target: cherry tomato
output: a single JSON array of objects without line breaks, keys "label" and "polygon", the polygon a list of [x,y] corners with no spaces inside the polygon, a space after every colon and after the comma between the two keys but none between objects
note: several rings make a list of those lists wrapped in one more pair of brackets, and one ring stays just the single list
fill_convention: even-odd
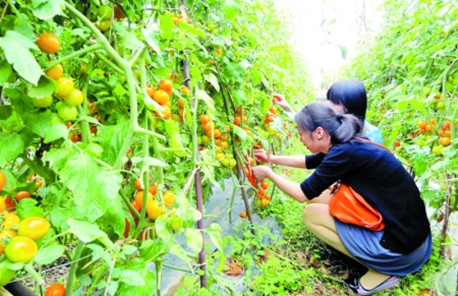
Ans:
[{"label": "cherry tomato", "polygon": [[31,238],[22,236],[14,236],[11,240],[6,246],[4,251],[7,258],[13,262],[29,262],[33,259],[37,252],[38,248],[35,242]]},{"label": "cherry tomato", "polygon": [[58,88],[56,92],[56,95],[61,98],[64,98],[69,95],[74,88],[74,83],[72,79],[70,78],[62,77],[57,80],[58,86]]},{"label": "cherry tomato", "polygon": [[69,94],[68,96],[64,97],[64,100],[66,104],[70,106],[74,106],[81,105],[84,101],[84,94],[81,90],[77,89],[73,89]]},{"label": "cherry tomato", "polygon": [[98,17],[103,20],[109,20],[112,18],[113,14],[113,8],[107,5],[101,5],[98,9],[97,14],[98,12]]},{"label": "cherry tomato", "polygon": [[47,76],[55,80],[57,80],[62,77],[63,73],[63,68],[61,64],[58,64],[54,66],[46,71],[45,72],[46,76]]},{"label": "cherry tomato", "polygon": [[172,91],[173,85],[171,81],[167,79],[161,81],[159,85],[159,89],[163,90],[164,91],[170,96],[172,93]]},{"label": "cherry tomato", "polygon": [[13,213],[6,213],[3,215],[4,221],[3,219],[2,225],[3,229],[7,230],[12,228],[18,226],[20,222],[20,217]]},{"label": "cherry tomato", "polygon": [[41,50],[47,54],[51,54],[55,53],[59,50],[60,46],[60,43],[58,38],[52,33],[40,33],[36,42],[37,45],[40,49]]},{"label": "cherry tomato", "polygon": [[1,231],[0,232],[0,255],[2,255],[4,250],[5,245],[8,239],[16,236],[17,234],[17,232],[13,230],[9,229],[5,229]]},{"label": "cherry tomato", "polygon": [[58,283],[54,283],[49,287],[48,288],[45,293],[45,296],[64,296],[66,291],[64,286],[62,284]]},{"label": "cherry tomato", "polygon": [[57,107],[57,110],[59,117],[65,121],[72,121],[77,118],[78,113],[77,108],[74,106],[70,106],[64,103]]},{"label": "cherry tomato", "polygon": [[173,192],[169,191],[168,191],[162,196],[165,206],[168,207],[173,206],[175,202],[175,200]]},{"label": "cherry tomato", "polygon": [[104,32],[108,30],[111,26],[111,21],[109,20],[101,20],[99,21],[97,26],[100,31]]},{"label": "cherry tomato", "polygon": [[29,192],[25,191],[20,191],[18,192],[17,192],[15,197],[17,202],[18,202],[23,199],[25,198],[29,198],[31,196]]},{"label": "cherry tomato", "polygon": [[163,106],[167,104],[168,103],[170,98],[168,94],[164,90],[160,89],[158,90],[156,90],[153,94],[153,99],[158,103]]},{"label": "cherry tomato", "polygon": [[180,230],[183,226],[183,221],[180,217],[176,216],[172,216],[169,223],[172,230],[176,231]]},{"label": "cherry tomato", "polygon": [[36,107],[41,108],[46,108],[52,105],[53,99],[54,98],[50,95],[48,96],[47,96],[39,98],[35,97],[31,97],[33,105]]},{"label": "cherry tomato", "polygon": [[6,184],[6,178],[5,174],[1,171],[0,172],[0,191],[3,190],[3,189]]},{"label": "cherry tomato", "polygon": [[50,226],[50,224],[45,218],[41,217],[28,217],[20,222],[19,224],[18,233],[19,236],[23,236],[28,237],[34,240],[38,240],[45,236],[49,230]]},{"label": "cherry tomato", "polygon": [[155,220],[164,213],[162,206],[160,206],[157,200],[153,200],[147,204],[147,208],[146,211],[149,218]]},{"label": "cherry tomato", "polygon": [[[135,196],[135,201],[137,205],[141,208],[143,205],[143,191],[138,191]],[[153,196],[148,190],[147,199],[147,206],[153,200]]]}]

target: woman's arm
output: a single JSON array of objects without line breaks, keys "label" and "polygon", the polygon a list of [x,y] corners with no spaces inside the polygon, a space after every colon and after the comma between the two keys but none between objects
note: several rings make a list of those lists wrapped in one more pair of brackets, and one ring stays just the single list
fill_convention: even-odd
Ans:
[{"label": "woman's arm", "polygon": [[285,193],[289,195],[301,203],[309,201],[309,199],[305,196],[300,187],[300,184],[290,180],[284,178],[278,175],[274,172],[269,167],[265,166],[259,166],[251,168],[252,173],[256,179],[261,180],[267,178],[271,180],[277,187]]},{"label": "woman's arm", "polygon": [[285,166],[299,168],[306,168],[306,165],[305,156],[303,155],[285,156],[281,155],[272,155],[268,152],[262,149],[258,149],[260,150],[255,150],[254,154],[256,161],[272,164],[282,165]]}]

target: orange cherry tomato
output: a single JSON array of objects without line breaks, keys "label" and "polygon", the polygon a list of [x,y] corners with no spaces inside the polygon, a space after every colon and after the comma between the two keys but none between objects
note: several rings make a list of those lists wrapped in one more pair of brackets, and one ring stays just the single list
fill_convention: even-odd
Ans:
[{"label": "orange cherry tomato", "polygon": [[54,283],[49,287],[48,288],[45,293],[45,296],[65,296],[65,292],[66,292],[65,288],[62,284],[58,283]]},{"label": "orange cherry tomato", "polygon": [[18,202],[23,199],[25,198],[29,198],[31,196],[29,192],[25,191],[19,191],[18,193],[17,191],[15,198],[16,196],[16,201]]},{"label": "orange cherry tomato", "polygon": [[172,93],[173,85],[171,81],[167,79],[165,79],[159,83],[159,89],[163,90],[164,91],[170,96]]},{"label": "orange cherry tomato", "polygon": [[36,42],[37,45],[40,49],[41,50],[47,54],[51,54],[55,53],[59,50],[60,46],[60,43],[58,38],[52,33],[40,33]]}]

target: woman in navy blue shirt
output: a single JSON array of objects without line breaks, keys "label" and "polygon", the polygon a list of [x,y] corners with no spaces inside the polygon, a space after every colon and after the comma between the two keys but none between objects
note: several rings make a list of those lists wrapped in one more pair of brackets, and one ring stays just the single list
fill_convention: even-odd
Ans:
[{"label": "woman in navy blue shirt", "polygon": [[[300,202],[309,202],[303,213],[304,223],[316,236],[331,246],[368,267],[369,271],[351,286],[359,295],[371,295],[377,291],[394,287],[401,277],[419,270],[429,258],[432,248],[430,227],[424,204],[415,182],[399,161],[387,150],[373,143],[361,140],[361,122],[354,115],[337,113],[329,104],[314,103],[304,107],[295,117],[301,142],[314,154],[306,156],[289,156],[271,155],[263,150],[255,150],[255,156],[258,161],[269,163],[316,170],[300,184],[279,176],[269,166],[258,166],[251,169],[257,179],[269,178],[280,189]],[[330,186],[339,180],[352,187],[364,197],[366,201],[382,214],[385,227],[382,231],[371,231],[366,228],[344,223],[329,214],[329,199],[333,196],[324,194]]]}]

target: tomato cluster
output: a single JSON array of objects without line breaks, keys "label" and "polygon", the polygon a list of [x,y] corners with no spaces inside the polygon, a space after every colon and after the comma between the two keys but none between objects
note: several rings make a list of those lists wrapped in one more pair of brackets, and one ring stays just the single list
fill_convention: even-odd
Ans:
[{"label": "tomato cluster", "polygon": [[[432,142],[433,148],[432,146],[431,152],[436,155],[442,155],[443,147],[451,146],[451,140],[452,134],[450,130],[451,125],[450,121],[446,120],[441,123],[438,128],[436,125],[436,119],[433,118],[428,120],[421,120],[417,122],[418,129],[415,131],[417,132],[411,135],[416,137],[418,135],[416,143],[421,147],[425,146]],[[400,144],[395,143],[395,146],[399,146]]]}]

